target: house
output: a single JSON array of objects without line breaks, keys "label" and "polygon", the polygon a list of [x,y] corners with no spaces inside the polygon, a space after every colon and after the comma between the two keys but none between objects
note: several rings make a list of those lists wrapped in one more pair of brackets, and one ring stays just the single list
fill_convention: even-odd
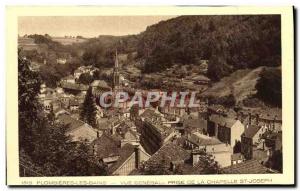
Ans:
[{"label": "house", "polygon": [[91,148],[93,155],[99,159],[107,168],[109,175],[128,175],[134,170],[138,169],[141,163],[145,162],[149,159],[150,155],[144,151],[144,149],[140,146],[136,146],[126,143],[128,144],[121,145],[116,139],[108,135],[104,134],[98,138],[91,144]]},{"label": "house", "polygon": [[223,143],[214,137],[210,137],[206,135],[204,135],[199,132],[195,132],[190,134],[186,137],[184,144],[184,148],[193,151],[202,150],[209,155],[213,156],[214,160],[222,167],[225,167],[231,165],[231,159],[232,149],[229,144]]},{"label": "house", "polygon": [[252,159],[254,154],[254,148],[262,147],[260,148],[264,150],[264,144],[261,139],[264,132],[265,132],[265,128],[261,127],[262,126],[255,125],[251,124],[253,125],[246,125],[245,131],[244,132],[241,137],[241,152],[245,157],[246,160]]},{"label": "house", "polygon": [[211,157],[204,152],[199,150],[194,152],[195,151],[190,151],[183,148],[179,145],[177,141],[170,141],[165,144],[158,150],[143,164],[139,170],[132,173],[133,175],[142,174],[151,174],[149,175],[158,174],[156,175],[168,174],[172,175],[177,174],[187,175],[198,174],[202,174],[206,173],[204,171],[206,167],[204,161]]},{"label": "house", "polygon": [[74,76],[75,80],[78,80],[80,76],[83,72],[82,70],[78,69],[77,68],[74,72]]},{"label": "house", "polygon": [[69,103],[69,107],[70,111],[74,112],[75,111],[79,111],[79,107],[80,105],[78,100],[76,99],[71,99]]},{"label": "house", "polygon": [[67,60],[66,58],[59,58],[55,61],[57,61],[57,64],[66,64]]},{"label": "house", "polygon": [[67,81],[63,81],[60,83],[61,87],[65,90],[63,91],[73,94],[79,94],[81,93],[86,94],[87,91],[89,87],[86,85],[74,83],[66,82]]},{"label": "house", "polygon": [[241,163],[245,161],[245,160],[244,156],[240,153],[235,153],[231,155],[231,165],[233,165]]},{"label": "house", "polygon": [[75,79],[72,75],[68,75],[70,76],[67,76],[61,79],[61,82],[66,83],[70,83],[75,84]]},{"label": "house", "polygon": [[238,119],[234,119],[229,117],[225,117],[219,114],[211,114],[209,118],[208,127],[207,131],[210,136],[215,136],[221,141],[225,143],[230,144],[233,148],[237,141],[241,141],[241,136],[244,131],[244,126]]},{"label": "house", "polygon": [[68,135],[70,136],[72,141],[77,142],[86,142],[90,143],[100,136],[101,132],[100,132],[96,130],[92,127],[86,123],[83,122],[83,121],[72,118],[71,116],[66,114],[61,114],[63,115],[58,116],[57,121],[62,124],[67,126],[66,135]]},{"label": "house", "polygon": [[273,152],[278,150],[282,151],[282,132],[280,131],[281,132],[266,131],[262,136],[263,141],[264,139],[265,145],[265,149],[267,149],[270,156],[272,156]]},{"label": "house", "polygon": [[97,95],[99,96],[103,93],[109,91],[113,90],[112,89],[107,83],[106,81],[102,80],[95,80],[89,85],[91,86],[93,95]]},{"label": "house", "polygon": [[64,114],[65,114],[69,115],[70,113],[64,109],[62,108],[58,108],[55,110],[53,110],[53,112],[55,116],[55,118],[56,118],[61,115]]},{"label": "house", "polygon": [[269,169],[262,165],[259,161],[255,160],[249,160],[242,163],[237,164],[226,167],[222,169],[225,175],[226,174],[265,174],[272,173]]},{"label": "house", "polygon": [[170,173],[178,171],[176,170],[181,170],[182,168],[187,162],[191,157],[191,153],[182,148],[178,145],[177,144],[172,142],[169,142],[164,145],[151,156],[145,163],[141,168],[140,171],[150,171],[156,167],[160,169],[157,170],[165,170],[170,172]]},{"label": "house", "polygon": [[154,153],[165,143],[177,135],[174,128],[164,125],[160,119],[161,118],[150,118],[146,117],[142,122],[142,128],[140,128],[141,132],[141,143],[142,145],[150,155]]},{"label": "house", "polygon": [[207,132],[207,120],[202,119],[197,117],[188,116],[187,118],[183,118],[183,126],[185,133],[192,132],[197,132],[195,131],[202,133],[202,134],[206,134]]},{"label": "house", "polygon": [[139,145],[140,143],[140,137],[139,133],[137,133],[135,125],[131,121],[127,120],[125,121],[124,121],[116,128],[116,132],[115,133],[119,135],[122,139],[121,140],[121,145],[127,144],[128,143],[134,145]]}]

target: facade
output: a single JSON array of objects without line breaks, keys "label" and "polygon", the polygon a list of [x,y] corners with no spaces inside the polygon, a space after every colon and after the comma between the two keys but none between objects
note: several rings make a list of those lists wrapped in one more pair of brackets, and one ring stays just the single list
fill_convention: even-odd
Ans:
[{"label": "facade", "polygon": [[265,132],[265,128],[261,127],[257,125],[247,125],[244,132],[241,137],[241,152],[247,160],[252,159],[254,154],[254,148],[256,149],[261,148],[263,151],[264,149],[264,143],[262,139],[261,139],[264,132]]},{"label": "facade", "polygon": [[141,133],[141,143],[148,153],[151,154],[155,153],[159,148],[163,146],[163,144],[169,140],[176,135],[175,130],[173,128],[163,125],[160,119],[149,118],[145,118],[142,123],[143,125],[141,129],[140,127]]},{"label": "facade", "polygon": [[244,131],[245,127],[244,126],[239,120],[230,118],[229,117],[225,117],[218,114],[212,114],[209,118],[208,130],[208,134],[211,136],[215,136],[221,141],[225,143],[230,144],[233,148],[237,141],[241,141],[241,136]]},{"label": "facade", "polygon": [[223,143],[217,139],[213,137],[211,137],[204,135],[199,132],[195,132],[187,136],[184,143],[184,148],[194,151],[201,150],[208,154],[209,155],[213,156],[214,160],[221,166],[219,167],[225,167],[231,165],[231,161],[232,149],[228,144]]}]

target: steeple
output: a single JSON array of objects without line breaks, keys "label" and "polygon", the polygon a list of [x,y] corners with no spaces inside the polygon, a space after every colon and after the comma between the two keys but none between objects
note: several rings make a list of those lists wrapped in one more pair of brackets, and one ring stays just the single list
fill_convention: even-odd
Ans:
[{"label": "steeple", "polygon": [[115,63],[113,71],[113,88],[114,90],[118,90],[119,89],[120,81],[120,77],[118,65],[118,60],[117,51],[116,49],[115,62]]},{"label": "steeple", "polygon": [[118,54],[117,56],[118,52],[117,54],[117,49],[116,49],[115,62],[115,68],[118,68]]}]

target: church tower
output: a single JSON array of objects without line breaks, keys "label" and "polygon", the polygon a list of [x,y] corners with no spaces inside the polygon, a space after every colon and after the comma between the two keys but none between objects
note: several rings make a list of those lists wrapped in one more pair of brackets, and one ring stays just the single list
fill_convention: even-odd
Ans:
[{"label": "church tower", "polygon": [[115,62],[113,73],[113,87],[114,91],[118,91],[120,87],[120,76],[119,69],[118,58],[117,51],[116,49]]}]

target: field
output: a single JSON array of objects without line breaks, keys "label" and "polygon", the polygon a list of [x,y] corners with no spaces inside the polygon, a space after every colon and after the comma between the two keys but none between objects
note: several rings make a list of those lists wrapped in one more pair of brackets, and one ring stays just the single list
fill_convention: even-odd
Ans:
[{"label": "field", "polygon": [[52,40],[60,43],[64,45],[70,45],[74,43],[81,43],[86,41],[88,39],[81,39],[73,38],[57,37],[53,37]]},{"label": "field", "polygon": [[216,83],[210,88],[201,95],[206,96],[218,98],[229,96],[230,94],[234,95],[235,98],[237,102],[242,101],[256,94],[257,90],[256,89],[257,80],[259,79],[259,75],[265,67],[259,67],[253,70],[249,69],[238,70],[227,77],[225,77],[218,82]]}]

